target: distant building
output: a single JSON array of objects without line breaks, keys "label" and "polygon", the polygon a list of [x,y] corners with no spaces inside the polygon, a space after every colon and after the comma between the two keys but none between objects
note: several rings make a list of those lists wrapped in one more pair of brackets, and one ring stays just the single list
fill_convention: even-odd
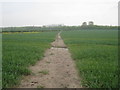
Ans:
[{"label": "distant building", "polygon": [[49,25],[46,25],[46,27],[53,27],[64,26],[64,24],[53,24]]},{"label": "distant building", "polygon": [[94,22],[93,21],[89,21],[89,25],[94,25]]}]

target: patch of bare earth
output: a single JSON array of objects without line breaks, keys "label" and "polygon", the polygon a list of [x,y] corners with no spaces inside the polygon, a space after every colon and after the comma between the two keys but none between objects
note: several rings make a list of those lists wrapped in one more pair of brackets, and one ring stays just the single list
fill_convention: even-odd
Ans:
[{"label": "patch of bare earth", "polygon": [[20,84],[19,88],[78,88],[82,87],[80,83],[80,79],[78,75],[77,71],[75,67],[74,61],[72,59],[67,47],[66,46],[60,36],[60,33],[58,33],[57,37],[56,35],[56,39],[52,44],[51,42],[52,47],[45,52],[45,58],[44,56],[43,60],[38,61],[35,66],[31,66],[30,68],[33,74],[25,77],[24,78],[21,82],[21,86]]}]

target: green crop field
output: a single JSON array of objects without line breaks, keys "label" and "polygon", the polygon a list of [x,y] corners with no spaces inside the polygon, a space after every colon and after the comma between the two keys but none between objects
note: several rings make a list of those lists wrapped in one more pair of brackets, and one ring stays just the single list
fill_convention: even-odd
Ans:
[{"label": "green crop field", "polygon": [[2,77],[3,82],[2,85],[4,88],[9,87],[13,87],[13,86],[18,84],[20,80],[23,75],[28,75],[32,72],[29,70],[28,71],[28,66],[33,65],[45,55],[43,54],[46,49],[50,47],[50,43],[55,39],[55,36],[57,32],[41,32],[39,33],[19,33],[3,34],[2,39],[3,46],[2,50],[3,48],[2,56],[3,54],[2,61],[3,59],[2,65],[3,73],[2,71],[3,79]]},{"label": "green crop field", "polygon": [[2,87],[2,34],[0,34],[0,90]]},{"label": "green crop field", "polygon": [[[68,47],[72,55],[72,57],[75,61],[79,74],[82,80],[81,79],[82,84],[84,87],[97,88],[106,88],[117,87],[118,81],[118,75],[117,77],[118,71],[118,67],[117,69],[118,63],[118,31],[116,30],[82,30],[74,31],[70,30],[72,31],[62,31],[61,35]],[[56,35],[59,32],[39,32],[33,33],[29,32],[21,33],[15,32],[17,33],[4,33],[2,36],[2,67],[3,71],[2,75],[3,75],[2,81],[3,79],[2,86],[5,87],[13,87],[19,84],[20,81],[22,76],[31,74],[31,71],[27,68],[31,65],[33,65],[44,56],[44,51],[48,48],[50,48],[50,43],[54,40]]]},{"label": "green crop field", "polygon": [[76,63],[76,68],[77,66],[81,79],[82,77],[82,84],[84,87],[97,88],[113,88],[117,87],[118,83],[118,70],[117,66],[118,62],[118,46],[117,48],[118,42],[118,31],[116,30],[82,30],[77,31],[73,31],[67,32],[69,31],[63,31],[62,33],[62,37],[67,45],[69,49],[72,54],[72,56]]}]

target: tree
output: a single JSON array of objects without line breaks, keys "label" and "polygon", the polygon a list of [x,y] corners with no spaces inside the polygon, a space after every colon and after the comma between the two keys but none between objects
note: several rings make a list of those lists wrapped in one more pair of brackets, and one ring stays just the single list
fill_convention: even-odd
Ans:
[{"label": "tree", "polygon": [[93,21],[89,21],[89,25],[94,25],[94,22]]},{"label": "tree", "polygon": [[88,23],[84,22],[83,21],[82,26],[87,26],[87,24]]}]

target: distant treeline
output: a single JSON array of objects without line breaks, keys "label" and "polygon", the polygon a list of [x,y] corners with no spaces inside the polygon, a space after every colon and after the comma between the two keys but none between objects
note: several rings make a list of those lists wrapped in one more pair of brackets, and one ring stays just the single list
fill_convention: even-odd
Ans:
[{"label": "distant treeline", "polygon": [[6,27],[2,28],[2,32],[33,32],[33,31],[37,32],[41,31],[39,32],[48,31],[53,31],[64,30],[68,31],[73,30],[118,30],[118,26],[104,26],[92,25],[89,25],[85,26],[59,26],[49,27],[45,26],[39,27],[33,26],[19,27]]}]

